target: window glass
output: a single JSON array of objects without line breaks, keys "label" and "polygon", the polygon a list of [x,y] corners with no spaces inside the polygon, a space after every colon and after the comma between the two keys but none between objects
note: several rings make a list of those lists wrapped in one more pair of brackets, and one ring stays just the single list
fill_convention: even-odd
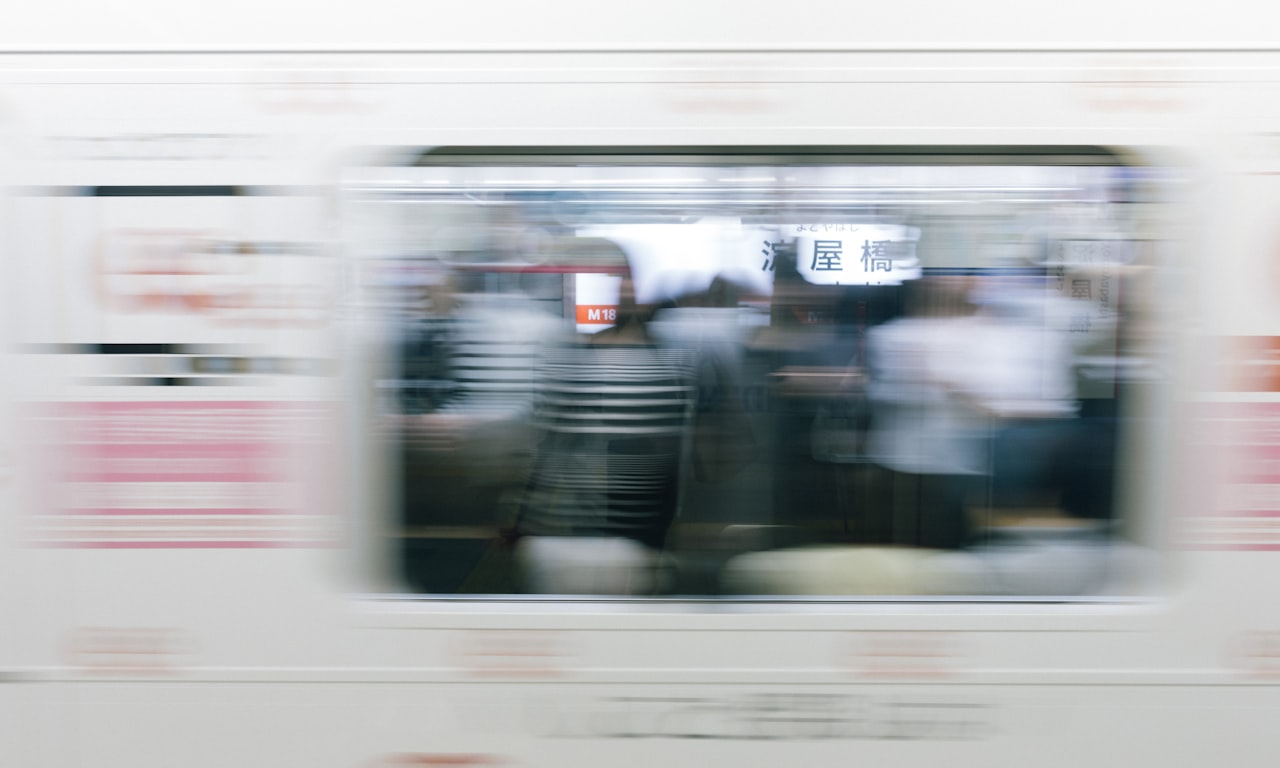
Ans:
[{"label": "window glass", "polygon": [[1140,506],[1125,490],[1144,423],[1134,406],[1153,383],[1156,328],[1150,306],[1162,173],[1091,151],[956,154],[491,152],[441,150],[402,166],[367,169],[351,189],[364,220],[356,235],[362,285],[379,322],[375,430],[392,524],[396,573],[410,591],[430,594],[672,596],[1076,596],[1133,592],[1152,574],[1152,556],[1134,532]]}]

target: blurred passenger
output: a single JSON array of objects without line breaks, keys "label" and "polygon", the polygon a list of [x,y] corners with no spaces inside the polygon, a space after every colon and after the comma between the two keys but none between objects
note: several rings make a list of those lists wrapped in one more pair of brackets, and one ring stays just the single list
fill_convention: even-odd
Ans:
[{"label": "blurred passenger", "polygon": [[982,528],[964,560],[943,558],[931,562],[937,591],[947,591],[947,584],[969,583],[969,590],[1000,595],[1074,595],[1100,592],[1139,580],[1145,567],[1141,551],[1116,541],[1109,526],[1097,520],[1101,508],[1109,509],[1115,458],[1114,447],[1115,424],[1093,414],[1116,401],[1113,381],[1110,398],[1091,398],[1089,408],[1080,408],[1077,374],[1081,352],[1114,331],[1090,303],[1062,297],[1040,278],[986,277],[976,294],[982,326],[975,337],[982,340],[974,354],[983,372],[982,399],[992,418],[990,513],[980,521]]},{"label": "blurred passenger", "polygon": [[743,345],[750,328],[739,305],[740,287],[724,276],[717,276],[705,290],[684,297],[656,311],[649,328],[655,338],[665,345],[686,349],[695,355],[697,367],[697,431],[693,443],[692,468],[697,481],[717,484],[717,494],[727,491],[720,484],[738,476],[754,458],[756,451],[755,439],[744,405],[744,384],[741,370]]},{"label": "blurred passenger", "polygon": [[649,331],[650,308],[637,305],[630,276],[623,278],[615,325],[605,331],[548,349],[538,365],[534,422],[539,432],[536,458],[516,529],[520,538],[516,552],[524,588],[527,592],[566,594],[646,594],[662,589],[662,550],[677,509],[682,456],[695,397],[695,357],[686,349],[660,347]]},{"label": "blurred passenger", "polygon": [[[421,314],[412,318],[401,328],[396,350],[398,409],[394,415],[401,467],[400,499],[404,525],[410,530],[426,525],[467,516],[461,508],[467,495],[465,485],[454,482],[460,473],[452,464],[454,435],[458,432],[458,418],[444,415],[447,404],[459,398],[459,388],[454,372],[456,285],[453,275],[442,275],[425,289]],[[418,569],[413,562],[406,562],[411,582],[418,580]]]},{"label": "blurred passenger", "polygon": [[980,324],[974,333],[979,342],[973,350],[982,377],[981,398],[992,418],[991,473],[992,507],[997,509],[1042,511],[1057,506],[1061,488],[1060,461],[1072,436],[1077,407],[1071,346],[1065,314],[1041,277],[987,276],[980,278],[974,293]]},{"label": "blurred passenger", "polygon": [[399,385],[397,389],[399,412],[405,414],[422,414],[437,411],[456,394],[457,386],[452,373],[451,332],[451,320],[456,302],[454,280],[451,275],[438,275],[436,280],[424,288],[421,304],[400,329],[400,336],[397,340],[396,360],[398,365]]},{"label": "blurred passenger", "polygon": [[517,295],[491,295],[478,291],[478,280],[452,273],[428,289],[425,315],[409,323],[399,344],[399,412],[396,416],[401,464],[400,498],[404,526],[409,535],[404,538],[406,577],[419,592],[454,592],[465,589],[465,584],[493,537],[486,534],[509,524],[518,492],[525,484],[532,454],[532,436],[528,425],[532,406],[533,367],[539,344],[555,336],[563,324]]},{"label": "blurred passenger", "polygon": [[744,376],[747,386],[761,393],[760,443],[765,470],[759,479],[765,483],[756,502],[768,505],[752,516],[752,522],[769,525],[757,542],[761,546],[782,546],[828,538],[840,529],[831,525],[839,518],[835,477],[829,465],[815,459],[813,444],[815,420],[823,407],[841,388],[853,350],[839,343],[833,322],[836,293],[832,287],[812,285],[799,275],[793,246],[777,248],[769,325],[758,330],[748,341],[744,358]]},{"label": "blurred passenger", "polygon": [[813,427],[813,451],[816,459],[826,463],[836,480],[838,509],[832,510],[832,517],[840,520],[846,541],[861,544],[889,543],[893,541],[891,506],[886,501],[882,488],[877,488],[878,473],[868,464],[867,439],[873,410],[866,393],[866,337],[871,329],[902,314],[902,285],[855,285],[842,287],[835,314],[838,348],[852,353],[840,378],[832,380],[839,385],[822,404]]},{"label": "blurred passenger", "polygon": [[678,592],[693,594],[713,594],[719,592],[719,576],[725,560],[737,551],[738,542],[723,534],[727,528],[769,524],[767,475],[772,471],[759,448],[764,399],[761,393],[752,391],[742,373],[744,341],[753,329],[750,310],[741,307],[742,287],[724,275],[716,277],[706,289],[681,298],[657,312],[649,330],[665,345],[688,350],[695,356],[697,371],[697,401],[687,476],[682,484],[680,524],[668,545],[674,555]]},{"label": "blurred passenger", "polygon": [[967,508],[975,483],[987,470],[985,413],[980,401],[981,384],[975,358],[978,324],[969,296],[970,277],[928,276],[906,287],[906,315],[873,328],[867,333],[868,395],[873,410],[867,451],[872,462],[888,471],[895,540],[928,548],[951,549],[965,546],[970,536]]},{"label": "blurred passenger", "polygon": [[996,420],[993,431],[992,464],[994,474],[992,505],[998,510],[1052,511],[1080,518],[1102,519],[1110,516],[1114,473],[1117,405],[1123,388],[1117,348],[1117,315],[1087,298],[1090,278],[1071,272],[1063,282],[1087,288],[1073,291],[1081,297],[1066,297],[1041,278],[986,278],[978,293],[985,340],[978,352],[987,376],[985,399]]}]

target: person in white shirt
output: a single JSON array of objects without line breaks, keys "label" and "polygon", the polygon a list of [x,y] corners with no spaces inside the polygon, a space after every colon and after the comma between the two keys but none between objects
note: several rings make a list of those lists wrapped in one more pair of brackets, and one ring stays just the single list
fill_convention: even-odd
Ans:
[{"label": "person in white shirt", "polygon": [[976,354],[981,325],[968,296],[972,279],[965,276],[929,276],[907,286],[907,315],[870,329],[867,334],[868,393],[872,414],[868,445],[869,459],[889,472],[896,542],[949,550],[966,545],[970,528],[966,510],[973,483],[987,471],[988,418],[981,404],[982,374]]}]

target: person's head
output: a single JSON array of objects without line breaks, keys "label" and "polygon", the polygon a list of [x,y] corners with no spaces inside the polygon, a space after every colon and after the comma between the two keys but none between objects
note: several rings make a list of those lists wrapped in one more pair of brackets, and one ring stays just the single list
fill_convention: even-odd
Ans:
[{"label": "person's head", "polygon": [[737,308],[743,291],[740,286],[723,275],[717,275],[712,281],[705,293],[705,303],[707,307],[716,308]]}]

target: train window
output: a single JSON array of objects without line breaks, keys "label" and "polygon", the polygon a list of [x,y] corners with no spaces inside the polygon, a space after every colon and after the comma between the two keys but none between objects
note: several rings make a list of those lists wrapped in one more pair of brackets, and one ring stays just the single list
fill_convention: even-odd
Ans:
[{"label": "train window", "polygon": [[360,283],[375,327],[375,372],[368,377],[374,456],[369,495],[385,503],[395,572],[408,591],[435,595],[591,595],[750,598],[956,596],[1098,596],[1143,590],[1154,570],[1139,466],[1152,419],[1141,405],[1156,382],[1158,334],[1152,286],[1164,174],[1097,148],[1000,149],[439,149],[415,154],[403,163],[361,170],[351,185]]}]

